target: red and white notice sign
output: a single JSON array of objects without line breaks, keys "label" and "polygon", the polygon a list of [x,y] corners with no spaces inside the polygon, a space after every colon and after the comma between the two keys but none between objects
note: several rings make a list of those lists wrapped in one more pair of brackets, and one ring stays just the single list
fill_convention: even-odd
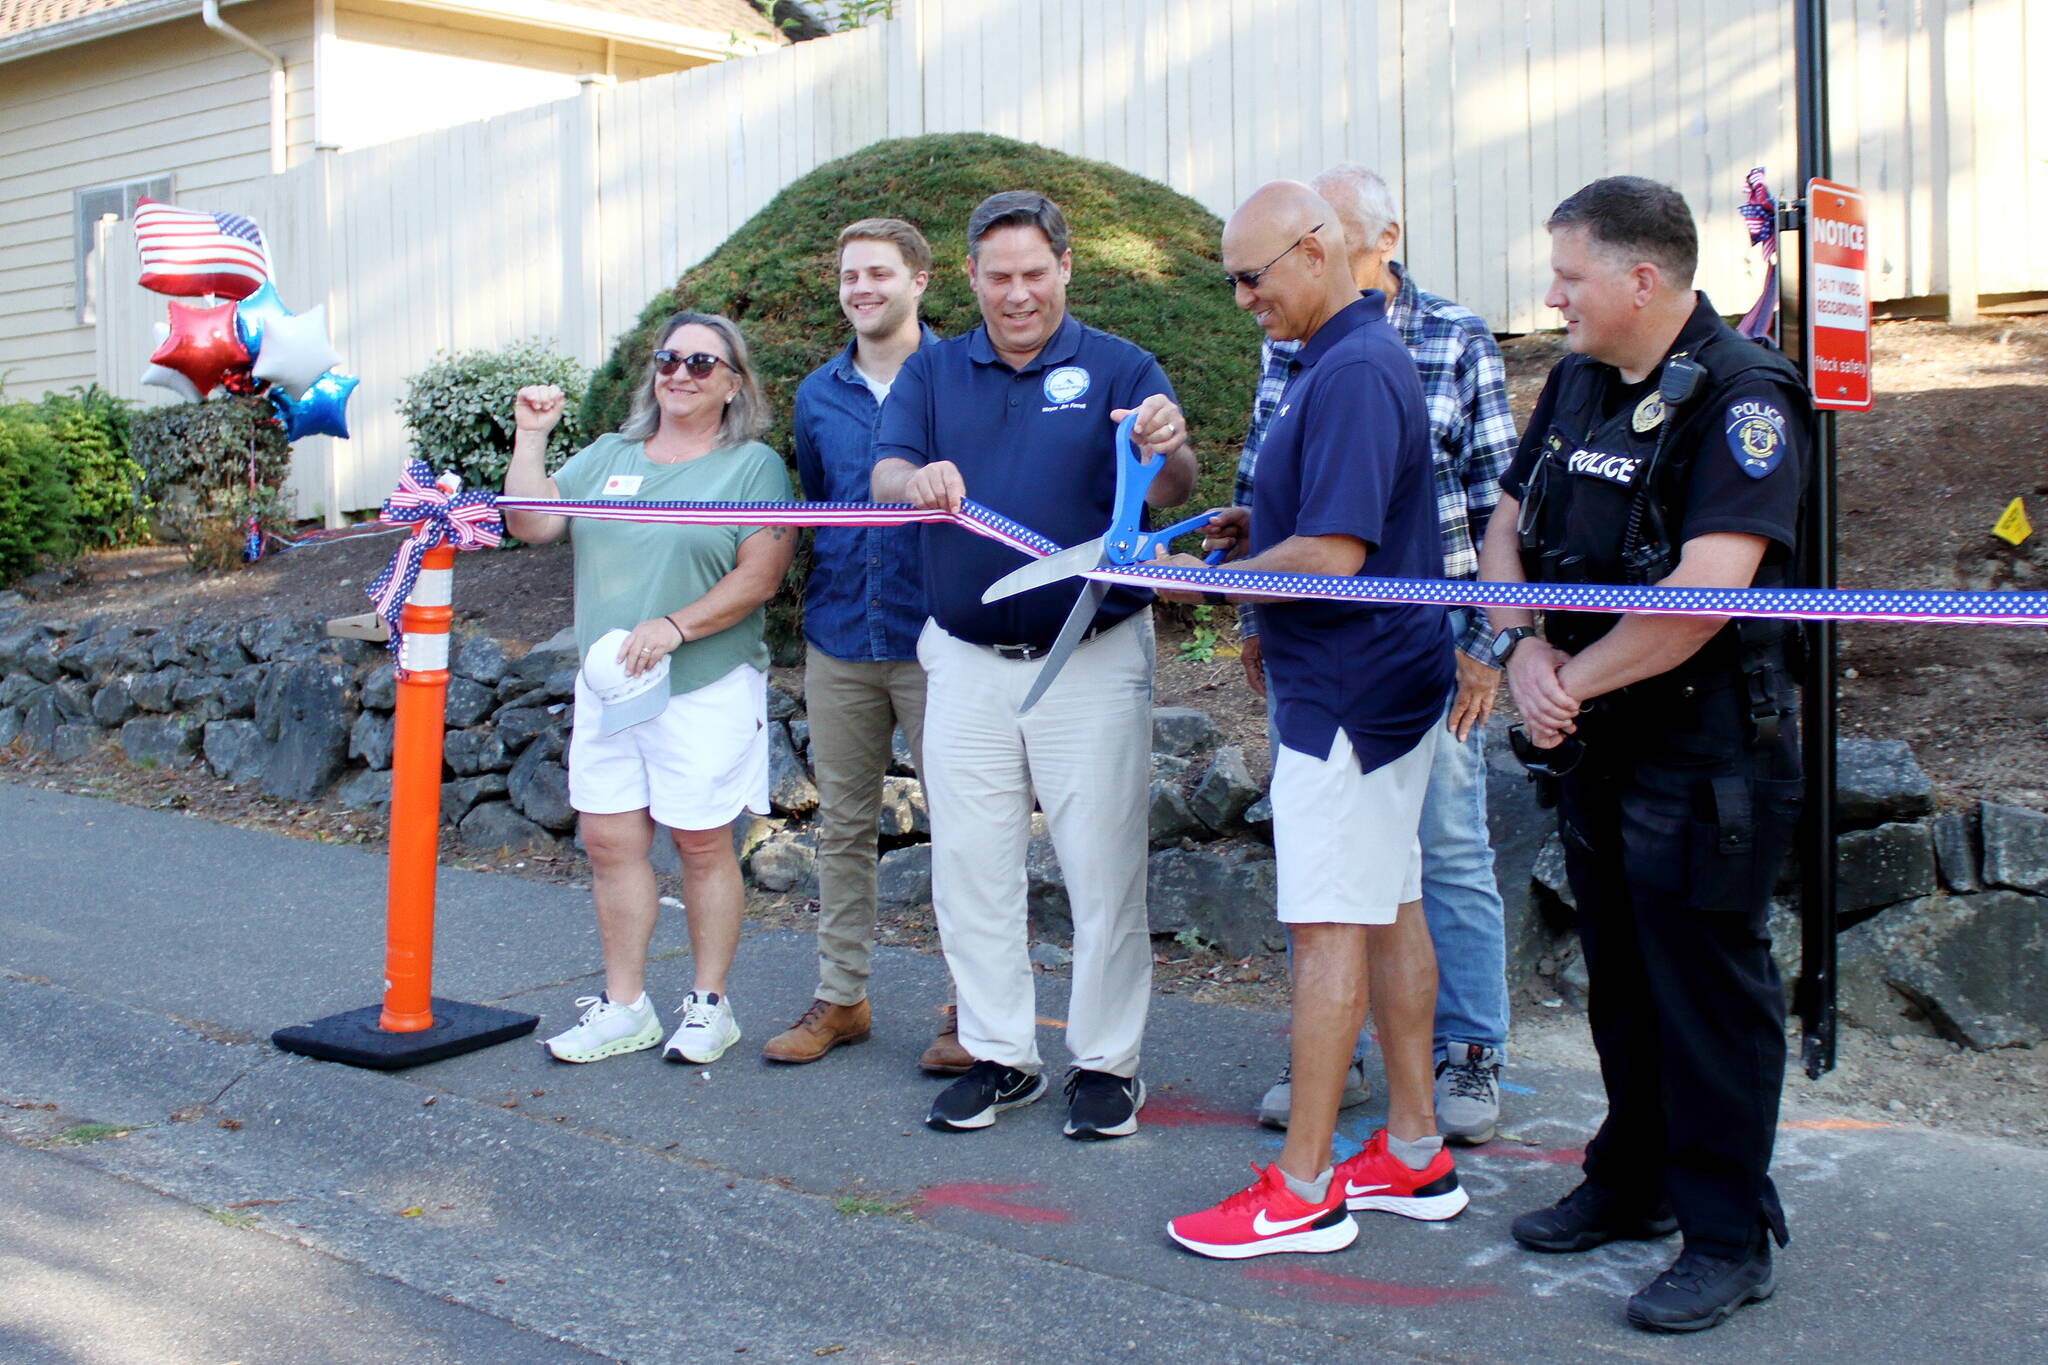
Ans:
[{"label": "red and white notice sign", "polygon": [[1871,405],[1869,326],[1870,309],[1865,202],[1859,190],[1817,178],[1808,182],[1804,239],[1805,347],[1807,378],[1816,409],[1867,410]]}]

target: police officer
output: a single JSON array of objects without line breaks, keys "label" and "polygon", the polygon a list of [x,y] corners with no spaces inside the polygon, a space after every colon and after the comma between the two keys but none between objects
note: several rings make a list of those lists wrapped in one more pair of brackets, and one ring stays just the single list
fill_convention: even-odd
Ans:
[{"label": "police officer", "polygon": [[[1628,1303],[1630,1323],[1653,1332],[1708,1329],[1772,1290],[1771,1242],[1787,1241],[1782,1207],[1768,1174],[1785,1060],[1783,999],[1765,925],[1769,895],[1798,812],[1800,774],[1786,628],[1723,618],[1548,612],[1540,634],[1529,612],[1489,608],[1495,646],[1525,726],[1510,738],[1533,771],[1556,778],[1567,863],[1590,980],[1590,1019],[1610,1108],[1584,1159],[1584,1182],[1554,1206],[1518,1217],[1512,1235],[1529,1250],[1560,1253],[1683,1232],[1682,1254]],[[1808,460],[1808,399],[1796,369],[1776,352],[1738,336],[1692,286],[1698,240],[1688,206],[1674,189],[1639,177],[1607,177],[1566,198],[1549,220],[1554,278],[1546,303],[1563,313],[1571,353],[1552,370],[1524,435],[1482,550],[1482,579],[1735,588],[1784,584],[1791,575]]]}]

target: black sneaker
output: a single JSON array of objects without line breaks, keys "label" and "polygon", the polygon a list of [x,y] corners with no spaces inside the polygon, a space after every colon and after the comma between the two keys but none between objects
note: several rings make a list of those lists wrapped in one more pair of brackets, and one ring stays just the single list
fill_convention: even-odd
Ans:
[{"label": "black sneaker", "polygon": [[938,1131],[967,1132],[992,1125],[997,1113],[1037,1101],[1048,1089],[1043,1073],[1029,1073],[991,1061],[979,1060],[962,1076],[938,1095],[925,1122]]},{"label": "black sneaker", "polygon": [[1063,1131],[1066,1136],[1078,1140],[1100,1140],[1131,1135],[1137,1131],[1137,1113],[1145,1104],[1146,1093],[1141,1079],[1075,1067],[1069,1074],[1064,1087],[1071,1108]]},{"label": "black sneaker", "polygon": [[1569,1253],[1585,1251],[1615,1240],[1656,1240],[1677,1231],[1677,1222],[1665,1204],[1648,1209],[1627,1202],[1588,1181],[1583,1182],[1553,1206],[1516,1217],[1511,1226],[1511,1235],[1526,1249],[1549,1253]]},{"label": "black sneaker", "polygon": [[1775,1287],[1770,1241],[1760,1236],[1753,1250],[1732,1257],[1685,1249],[1663,1273],[1630,1299],[1626,1315],[1631,1325],[1646,1331],[1672,1333],[1703,1331],[1718,1325],[1749,1302],[1769,1299]]}]

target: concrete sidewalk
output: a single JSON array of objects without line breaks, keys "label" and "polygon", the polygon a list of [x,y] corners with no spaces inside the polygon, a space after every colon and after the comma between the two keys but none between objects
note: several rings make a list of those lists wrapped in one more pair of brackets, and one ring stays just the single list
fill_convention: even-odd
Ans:
[{"label": "concrete sidewalk", "polygon": [[[32,1312],[0,1302],[0,1359],[21,1332],[54,1360],[559,1360],[848,1360],[1581,1361],[1594,1356],[1695,1361],[2032,1361],[2048,1355],[2042,1216],[2048,1211],[2048,1153],[1999,1143],[1791,1114],[1775,1166],[1795,1227],[1774,1301],[1696,1339],[1653,1339],[1624,1326],[1623,1300],[1675,1252],[1675,1243],[1542,1258],[1514,1248],[1506,1223],[1567,1190],[1601,1105],[1595,1075],[1518,1064],[1507,1124],[1518,1139],[1459,1155],[1473,1207],[1448,1225],[1363,1215],[1357,1246],[1333,1256],[1208,1263],[1168,1244],[1163,1221],[1236,1190],[1279,1144],[1244,1117],[1285,1055],[1282,1016],[1156,998],[1145,1070],[1155,1095],[1136,1138],[1093,1145],[1062,1140],[1058,1094],[978,1135],[937,1135],[920,1123],[936,1085],[913,1068],[945,989],[941,962],[906,950],[878,951],[875,1040],[805,1068],[767,1068],[757,1046],[803,1009],[814,977],[813,945],[796,933],[756,932],[743,943],[732,992],[747,1038],[714,1068],[667,1066],[652,1052],[580,1068],[553,1063],[527,1041],[389,1076],[283,1056],[264,1041],[272,1029],[374,1001],[381,955],[382,857],[1,784],[0,1127],[26,1141],[89,1122],[123,1125],[128,1136],[10,1156],[0,1167],[0,1199],[20,1228],[44,1227],[84,1190],[116,1191],[52,1247]],[[596,992],[596,944],[586,892],[443,870],[436,993],[540,1012],[544,1034],[574,1021],[573,996]],[[206,1223],[177,1276],[98,1247],[104,1237],[172,1238],[161,1199],[212,1209],[246,1206],[253,1228]],[[207,1328],[205,1337],[164,1330],[141,1358],[95,1327],[98,1299],[73,1285],[127,1290]],[[276,1326],[271,1283],[323,1310],[383,1324],[389,1339],[323,1333],[321,1355],[297,1351]],[[686,961],[656,965],[650,989],[668,1007],[688,984]],[[36,1262],[42,1235],[0,1240],[0,1266]],[[1060,1018],[1065,983],[1042,978],[1041,1015]],[[1371,1105],[1346,1117],[1354,1140],[1378,1124]],[[1057,1027],[1045,1028],[1047,1064],[1065,1064]],[[679,916],[656,949],[682,945]]]}]

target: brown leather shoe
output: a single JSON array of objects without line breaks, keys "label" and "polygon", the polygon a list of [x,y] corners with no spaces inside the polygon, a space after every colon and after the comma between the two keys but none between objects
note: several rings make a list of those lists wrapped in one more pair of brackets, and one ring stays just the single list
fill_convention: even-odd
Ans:
[{"label": "brown leather shoe", "polygon": [[943,1006],[943,1023],[931,1046],[919,1058],[919,1067],[928,1074],[949,1076],[964,1074],[974,1066],[975,1059],[961,1046],[958,1036],[957,1011],[954,1005]]},{"label": "brown leather shoe", "polygon": [[836,1046],[866,1041],[871,1035],[871,1008],[866,999],[853,1006],[844,1006],[815,998],[811,1005],[793,1026],[769,1040],[762,1051],[764,1059],[776,1063],[798,1064],[816,1061]]}]

